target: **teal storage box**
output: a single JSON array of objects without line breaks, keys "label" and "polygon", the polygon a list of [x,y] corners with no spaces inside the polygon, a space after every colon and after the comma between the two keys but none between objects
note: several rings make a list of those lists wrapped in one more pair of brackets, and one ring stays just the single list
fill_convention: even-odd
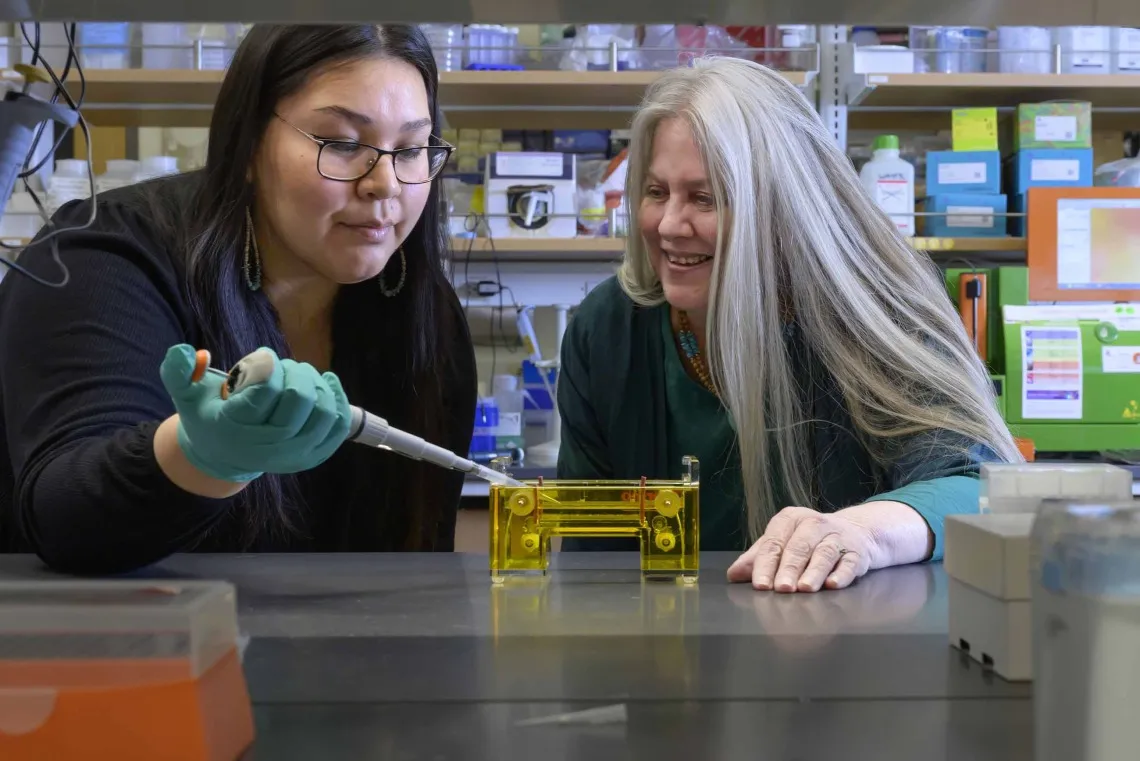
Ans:
[{"label": "teal storage box", "polygon": [[1013,195],[1025,194],[1031,187],[1091,187],[1093,183],[1093,152],[1091,148],[1085,149],[1026,149],[1017,152],[1011,159],[1009,181],[1006,189]]},{"label": "teal storage box", "polygon": [[[1009,216],[1008,233],[1014,237],[1026,237],[1027,233],[1026,221],[1026,217]],[[1026,210],[1027,194],[1010,195],[1009,208],[1010,214],[1024,214]]]},{"label": "teal storage box", "polygon": [[999,194],[951,193],[927,197],[924,202],[924,211],[929,214],[946,215],[923,217],[925,224],[925,236],[930,237],[1005,237],[1007,229],[1005,214],[1007,210],[1007,196]]},{"label": "teal storage box", "polygon": [[976,151],[966,152],[944,151],[932,151],[927,153],[926,174],[926,196],[933,197],[947,194],[966,193],[1001,194],[1001,156],[999,151]]}]

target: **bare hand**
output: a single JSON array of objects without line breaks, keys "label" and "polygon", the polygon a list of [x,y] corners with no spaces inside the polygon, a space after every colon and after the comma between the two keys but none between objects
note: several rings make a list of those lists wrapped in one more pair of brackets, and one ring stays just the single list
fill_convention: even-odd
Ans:
[{"label": "bare hand", "polygon": [[845,588],[871,569],[878,553],[872,532],[844,516],[842,512],[829,514],[802,507],[786,507],[772,518],[763,536],[730,566],[727,577],[730,582],[751,582],[756,589],[783,592],[815,592],[825,587],[829,589]]}]

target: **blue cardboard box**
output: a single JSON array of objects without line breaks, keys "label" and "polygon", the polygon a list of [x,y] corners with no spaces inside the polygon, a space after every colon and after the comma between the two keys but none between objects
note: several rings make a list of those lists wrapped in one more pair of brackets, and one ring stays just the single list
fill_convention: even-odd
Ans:
[{"label": "blue cardboard box", "polygon": [[1091,187],[1093,183],[1093,152],[1091,148],[1067,149],[1023,149],[1014,154],[1011,160],[1008,189],[1011,194],[1016,195],[1025,194],[1031,187]]},{"label": "blue cardboard box", "polygon": [[926,237],[1005,237],[1007,230],[1006,214],[1007,208],[1007,196],[1003,194],[952,193],[927,197],[924,202],[924,212],[945,215],[924,217]]},{"label": "blue cardboard box", "polygon": [[1001,194],[1001,155],[999,151],[932,151],[927,153],[926,166],[926,195],[930,197],[959,193]]}]

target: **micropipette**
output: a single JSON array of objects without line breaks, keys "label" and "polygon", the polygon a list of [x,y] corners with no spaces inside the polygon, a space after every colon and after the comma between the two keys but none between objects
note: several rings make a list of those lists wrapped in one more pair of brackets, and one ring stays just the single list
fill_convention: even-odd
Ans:
[{"label": "micropipette", "polygon": [[[428,462],[444,468],[469,474],[490,482],[508,486],[525,486],[521,482],[483,465],[456,455],[448,449],[432,444],[417,436],[392,427],[387,420],[352,405],[350,433],[346,440],[373,447],[383,448],[412,459]],[[198,350],[192,380],[196,382],[207,372],[226,378],[221,391],[223,398],[241,389],[267,380],[272,374],[275,359],[269,352],[255,351],[241,360],[227,373],[210,366],[210,353],[205,350]]]}]

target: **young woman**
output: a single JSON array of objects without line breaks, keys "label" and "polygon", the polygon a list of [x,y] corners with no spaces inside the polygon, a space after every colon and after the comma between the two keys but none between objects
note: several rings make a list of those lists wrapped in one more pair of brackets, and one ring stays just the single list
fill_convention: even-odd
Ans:
[{"label": "young woman", "polygon": [[[222,84],[210,127],[208,158],[204,170],[98,195],[95,224],[57,237],[71,284],[54,290],[12,273],[0,287],[0,540],[8,550],[33,550],[54,567],[76,573],[124,572],[180,551],[323,551],[450,550],[463,477],[381,451],[345,444],[349,401],[431,441],[465,454],[473,427],[476,383],[473,351],[462,310],[441,269],[447,241],[437,176],[452,149],[433,135],[438,123],[436,66],[427,41],[414,26],[254,26],[242,43]],[[225,369],[261,346],[279,357],[272,383],[222,400],[217,378],[191,382],[195,347],[211,350],[214,366]],[[60,278],[47,240],[25,251],[20,261],[46,280]],[[90,200],[62,207],[52,220],[56,229],[81,225],[90,214]]]},{"label": "young woman", "polygon": [[[829,136],[810,103],[777,72],[736,59],[710,59],[664,74],[651,89],[633,124],[627,192],[633,230],[618,277],[594,289],[573,319],[564,343],[558,401],[563,422],[558,475],[564,478],[679,477],[683,455],[696,455],[701,463],[701,549],[745,551],[729,570],[729,579],[785,592],[847,586],[870,569],[940,558],[944,516],[977,510],[977,463],[989,459],[1021,459],[996,407],[991,381],[969,342],[931,259],[912,251],[862,189],[850,162]],[[602,548],[613,540],[563,541],[565,549]]]}]

